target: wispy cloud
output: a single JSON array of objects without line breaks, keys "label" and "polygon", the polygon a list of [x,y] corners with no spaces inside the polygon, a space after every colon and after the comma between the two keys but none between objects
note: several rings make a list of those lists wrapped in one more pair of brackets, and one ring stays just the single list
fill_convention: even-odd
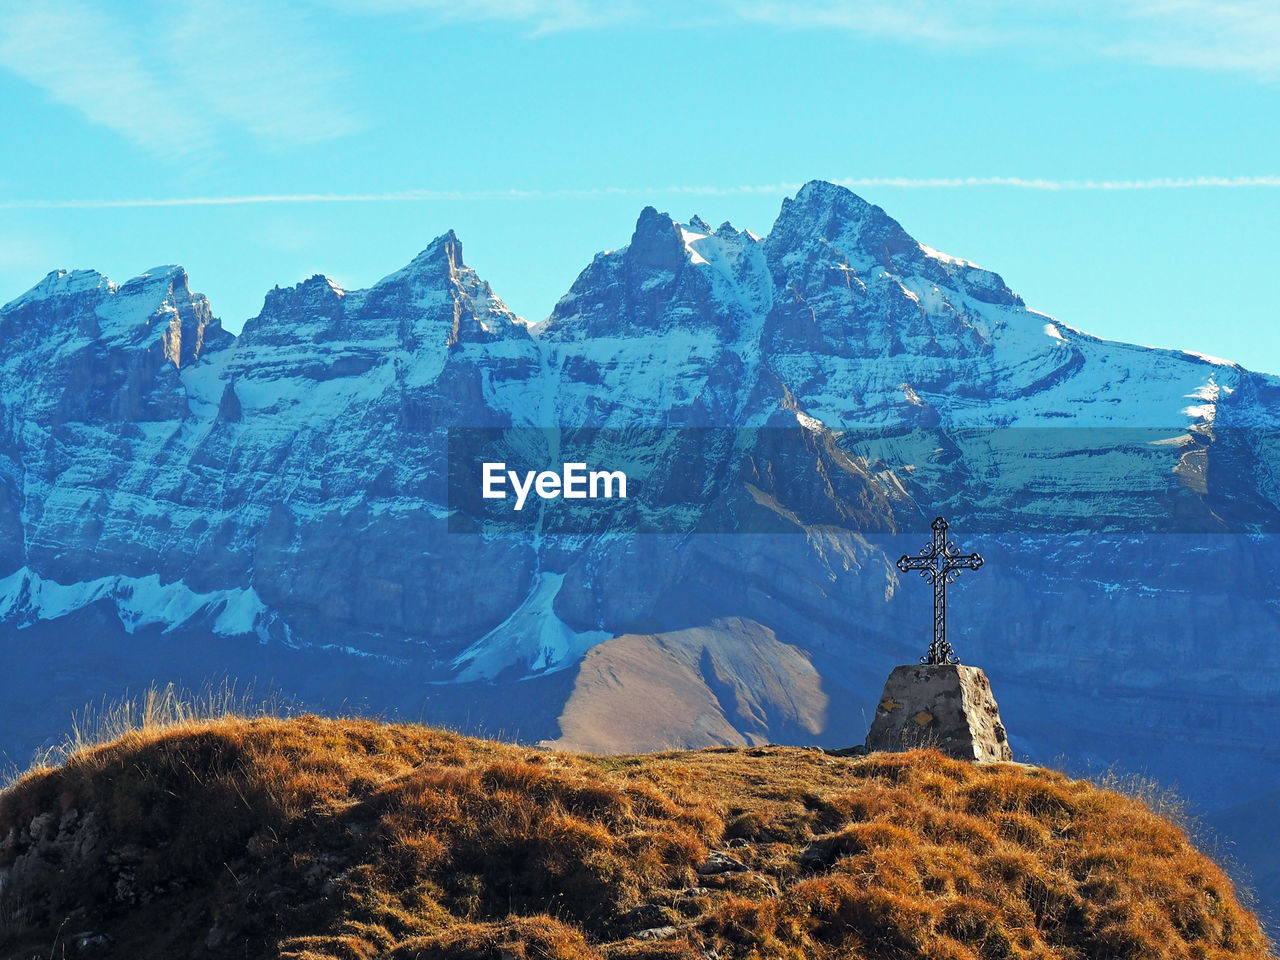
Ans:
[{"label": "wispy cloud", "polygon": [[833,181],[842,185],[852,187],[882,186],[888,187],[924,188],[1002,187],[1050,191],[1113,190],[1141,190],[1215,188],[1280,187],[1280,176],[1273,175],[1255,176],[1208,176],[1173,178],[1127,179],[1054,179],[1011,177],[913,178],[850,178]]},{"label": "wispy cloud", "polygon": [[790,29],[839,29],[852,33],[965,47],[1016,46],[1033,55],[1045,51],[1076,56],[1083,54],[1162,66],[1245,73],[1267,80],[1280,79],[1280,6],[1272,0],[1036,0],[968,0],[964,3],[933,0],[724,0],[726,9],[742,19]]},{"label": "wispy cloud", "polygon": [[[558,199],[622,196],[691,195],[695,196],[778,195],[795,193],[803,184],[799,182],[780,182],[768,184],[716,186],[708,185],[672,185],[660,187],[632,187],[612,186],[583,188],[474,190],[470,191],[418,189],[388,192],[346,193],[252,194],[245,195],[65,200],[32,199],[0,201],[0,209],[35,209],[64,210],[257,205],[276,205]],[[1046,191],[1111,191],[1244,188],[1280,188],[1280,175],[1210,176],[1174,178],[1074,180],[1013,177],[945,177],[929,178],[873,177],[842,178],[831,181],[852,189],[872,187],[915,189],[1004,188]]]},{"label": "wispy cloud", "polygon": [[55,101],[80,111],[86,118],[117,133],[150,150],[165,154],[183,154],[208,144],[211,127],[185,108],[181,98],[144,65],[144,58],[130,43],[128,31],[120,32],[114,20],[90,6],[73,0],[15,5],[0,16],[0,65],[42,89]]},{"label": "wispy cloud", "polygon": [[1120,26],[1111,37],[1103,39],[1099,45],[1102,52],[1112,56],[1135,59],[1157,65],[1253,73],[1271,81],[1280,78],[1280,6],[1270,0],[1128,0],[1123,3],[1103,7]]},{"label": "wispy cloud", "polygon": [[1268,80],[1280,78],[1280,5],[1273,0],[968,0],[960,4],[950,0],[705,0],[695,8],[674,0],[347,0],[325,0],[330,5],[365,14],[424,14],[422,22],[499,21],[529,27],[534,35],[567,30],[600,28],[635,22],[661,26],[749,22],[776,29],[840,31],[867,36],[960,49],[1018,47],[1032,56],[1049,51],[1056,55],[1104,57],[1161,66],[1244,73]]},{"label": "wispy cloud", "polygon": [[291,7],[238,0],[187,0],[174,6],[166,51],[170,73],[208,109],[229,124],[242,127],[269,145],[307,144],[332,139],[354,131],[359,125],[338,91],[345,75],[338,58],[315,33],[306,17]]},{"label": "wispy cloud", "polygon": [[0,66],[45,91],[52,100],[76,110],[93,123],[110,129],[143,148],[162,155],[185,156],[205,150],[227,132],[246,131],[268,146],[309,143],[349,133],[356,125],[340,94],[333,56],[308,28],[305,20],[287,7],[258,5],[243,0],[215,3],[210,0],[154,0],[126,8],[83,0],[37,0],[0,9]]},{"label": "wispy cloud", "polygon": [[[343,56],[357,56],[326,34],[336,9],[361,18],[381,16],[393,24],[433,25],[486,22],[511,24],[534,35],[642,24],[672,28],[747,23],[774,30],[833,31],[948,49],[1016,49],[1030,56],[1109,58],[1158,66],[1236,73],[1270,81],[1280,79],[1280,3],[1269,0],[965,0],[704,0],[694,12],[676,0],[221,0],[142,0],[129,6],[101,0],[33,0],[0,5],[0,66],[41,89],[53,100],[156,154],[185,157],[205,151],[231,134],[247,133],[268,147],[308,144],[344,136],[361,126],[344,88]],[[351,69],[376,70],[377,64],[352,62]]]},{"label": "wispy cloud", "polygon": [[654,14],[654,7],[669,0],[505,0],[380,0],[327,0],[328,5],[364,16],[376,14],[427,14],[431,23],[498,21],[529,26],[534,35],[573,30],[600,28],[638,20]]}]

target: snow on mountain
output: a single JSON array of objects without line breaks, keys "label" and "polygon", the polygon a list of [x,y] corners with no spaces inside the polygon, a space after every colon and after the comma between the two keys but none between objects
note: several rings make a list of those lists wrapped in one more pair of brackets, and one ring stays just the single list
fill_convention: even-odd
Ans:
[{"label": "snow on mountain", "polygon": [[[630,243],[620,250],[598,255],[535,332],[548,357],[556,396],[551,420],[542,424],[589,424],[594,426],[735,424],[740,421],[746,397],[741,387],[755,378],[759,362],[759,331],[773,291],[758,240],[726,223],[713,233],[705,223],[682,225],[650,207],[643,210]],[[658,337],[664,348],[652,349]]]},{"label": "snow on mountain", "polygon": [[[768,238],[694,218],[684,224],[646,207],[626,248],[596,256],[545,322],[532,326],[514,315],[464,261],[452,231],[368,290],[346,291],[322,276],[267,293],[262,312],[235,339],[223,331],[179,267],[156,268],[119,286],[92,271],[56,272],[3,309],[7,474],[15,505],[6,520],[24,546],[11,557],[56,582],[91,583],[110,576],[190,578],[198,592],[260,584],[284,621],[338,619],[382,649],[387,632],[431,648],[479,642],[546,586],[531,546],[508,544],[517,574],[495,604],[477,597],[465,626],[442,622],[415,593],[415,577],[448,561],[432,549],[445,508],[443,430],[450,425],[765,426],[785,407],[789,420],[846,432],[846,443],[895,490],[909,480],[926,492],[936,430],[952,430],[953,459],[985,480],[976,504],[995,516],[1029,488],[1046,488],[1046,502],[1066,492],[1092,509],[1118,488],[1097,483],[1097,442],[1065,433],[1045,449],[1014,451],[1025,437],[1006,428],[1152,428],[1160,432],[1109,451],[1118,487],[1140,496],[1165,492],[1209,426],[1253,427],[1274,422],[1273,380],[1191,354],[1107,342],[1027,309],[996,274],[918,243],[882,210],[840,187],[814,181],[785,203]],[[324,583],[339,576],[371,577],[400,600],[375,609],[325,593]],[[414,530],[419,551],[362,563],[357,543],[382,529]],[[455,539],[448,547],[485,554],[496,547]],[[1064,514],[1045,502],[1040,512],[1060,520]]]}]

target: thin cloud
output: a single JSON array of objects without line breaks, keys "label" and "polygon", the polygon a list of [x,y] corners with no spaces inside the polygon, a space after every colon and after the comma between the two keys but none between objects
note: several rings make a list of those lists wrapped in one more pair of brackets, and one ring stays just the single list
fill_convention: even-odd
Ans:
[{"label": "thin cloud", "polygon": [[209,125],[186,109],[180,97],[144,66],[141,54],[132,46],[128,32],[118,30],[115,21],[88,5],[72,1],[33,3],[0,15],[0,64],[45,92],[56,102],[74,108],[95,124],[106,127],[152,152],[177,156],[207,145],[212,133]]},{"label": "thin cloud", "polygon": [[[284,7],[267,8],[263,4],[224,0],[187,0],[173,8],[166,51],[169,69],[191,95],[230,125],[242,127],[269,145],[309,144],[343,136],[360,128],[352,114],[342,106],[336,89],[343,75],[337,59],[313,34],[304,18]],[[218,24],[217,30],[209,30],[210,23]]]},{"label": "thin cloud", "polygon": [[1109,9],[1112,18],[1127,26],[1100,43],[1101,52],[1114,57],[1137,60],[1155,65],[1250,73],[1271,80],[1280,78],[1280,7],[1271,0],[1128,0]]},{"label": "thin cloud", "polygon": [[748,22],[776,29],[838,31],[943,48],[1017,48],[1034,55],[1048,51],[1058,55],[1103,57],[1158,66],[1251,74],[1266,81],[1280,78],[1280,6],[1272,0],[1035,0],[968,0],[964,4],[946,0],[707,0],[693,12],[688,5],[667,0],[423,0],[325,0],[331,6],[362,14],[421,14],[420,24],[491,21],[530,26],[534,35],[570,30],[590,30],[630,23],[665,26],[702,26]]},{"label": "thin cloud", "polygon": [[428,14],[431,23],[466,22],[495,22],[529,24],[534,35],[574,30],[595,29],[641,19],[654,11],[632,0],[471,0],[326,0],[330,6],[361,16],[378,15]]},{"label": "thin cloud", "polygon": [[852,0],[848,3],[831,0],[725,0],[724,8],[730,15],[744,20],[788,29],[821,30],[838,30],[878,37],[886,37],[915,42],[921,41],[973,46],[1012,42],[1024,32],[1009,19],[1013,8],[988,0],[971,0],[963,5],[935,0]]},{"label": "thin cloud", "polygon": [[986,47],[1017,47],[1030,53],[1085,54],[1153,65],[1250,74],[1265,80],[1280,79],[1280,7],[1271,0],[1044,0],[1031,4],[1018,0],[970,0],[962,4],[937,0],[725,0],[725,9],[738,18],[775,27],[799,30],[836,29],[855,34],[965,48]]},{"label": "thin cloud", "polygon": [[1064,180],[1012,177],[922,178],[850,178],[833,181],[844,186],[927,188],[1000,187],[1052,191],[1187,189],[1196,188],[1213,188],[1280,187],[1280,175],[1216,177],[1211,176],[1172,178],[1081,180]]},{"label": "thin cloud", "polygon": [[308,144],[350,133],[357,125],[339,93],[333,55],[312,35],[303,19],[283,7],[234,2],[156,0],[122,11],[109,4],[72,0],[39,0],[0,11],[0,65],[45,92],[50,98],[149,151],[163,156],[182,157],[206,151],[226,132],[247,132],[268,146]]},{"label": "thin cloud", "polygon": [[[803,184],[799,182],[781,182],[772,184],[716,186],[710,185],[677,185],[649,188],[611,186],[592,188],[474,190],[470,191],[418,189],[375,193],[316,193],[67,200],[35,199],[0,201],[0,209],[32,209],[65,210],[255,205],[328,204],[589,198],[607,196],[687,195],[716,196],[757,194],[776,195],[795,193]],[[851,188],[955,189],[992,187],[1045,191],[1113,191],[1241,188],[1280,188],[1280,175],[1210,176],[1176,178],[1077,180],[1011,177],[982,177],[920,178],[886,177],[839,178],[831,182]]]}]

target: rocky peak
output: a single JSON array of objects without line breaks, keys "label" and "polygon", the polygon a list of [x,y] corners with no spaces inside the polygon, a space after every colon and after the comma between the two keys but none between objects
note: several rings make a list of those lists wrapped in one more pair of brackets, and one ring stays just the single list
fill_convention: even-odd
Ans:
[{"label": "rocky peak", "polygon": [[1023,301],[1009,289],[1000,276],[968,261],[952,257],[920,244],[883,210],[844,187],[823,181],[810,181],[791,199],[784,200],[779,216],[765,243],[770,262],[781,275],[798,263],[845,258],[843,262],[861,275],[878,268],[900,277],[915,277],[984,302],[1009,306],[1023,306]]},{"label": "rocky peak", "polygon": [[462,244],[453,230],[449,229],[445,233],[431,241],[404,269],[386,278],[408,276],[416,277],[420,276],[433,279],[443,275],[454,276],[460,271],[470,270],[464,262]]},{"label": "rocky peak", "polygon": [[446,341],[450,349],[466,342],[483,342],[510,337],[528,338],[528,325],[511,311],[492,289],[464,260],[462,244],[451,228],[435,239],[405,267],[380,281],[367,293],[370,305],[398,300],[412,304],[414,310],[426,310],[434,314],[443,310],[450,316]]},{"label": "rocky peak", "polygon": [[290,288],[276,287],[267,293],[260,316],[248,322],[246,327],[264,318],[308,320],[318,317],[334,320],[341,316],[345,291],[326,276],[317,274]]},{"label": "rocky peak", "polygon": [[38,283],[17,298],[0,308],[6,314],[16,310],[22,306],[40,301],[88,295],[96,299],[101,291],[114,292],[115,286],[110,280],[96,270],[89,269],[73,270],[59,269],[50,272]]},{"label": "rocky peak", "polygon": [[744,230],[740,231],[735,228],[730,221],[726,220],[713,232],[715,236],[722,239],[745,239],[753,243],[759,239],[748,230]]},{"label": "rocky peak", "polygon": [[465,342],[483,342],[510,337],[529,337],[527,325],[508,308],[464,260],[461,243],[452,229],[436,238],[409,263],[363,290],[346,290],[326,276],[316,275],[290,288],[278,288],[268,293],[261,315],[245,324],[243,337],[254,343],[293,343],[309,341],[351,345],[360,342],[370,349],[392,332],[403,348],[415,350],[422,346],[454,347]]},{"label": "rocky peak", "polygon": [[465,284],[470,280],[478,280],[474,272],[464,261],[461,243],[452,229],[433,240],[406,265],[377,281],[367,292],[374,301],[407,297],[416,298],[431,292],[443,292],[453,283]]},{"label": "rocky peak", "polygon": [[696,331],[713,336],[723,344],[739,341],[748,308],[739,284],[754,284],[754,278],[745,276],[754,269],[764,275],[764,263],[746,264],[740,254],[746,236],[727,225],[716,232],[697,214],[684,225],[649,205],[640,212],[630,244],[620,249],[597,255],[555,307],[547,321],[538,328],[538,335],[546,340],[567,341],[604,336],[647,336],[657,331]]},{"label": "rocky peak", "polygon": [[95,270],[54,271],[20,297],[0,308],[0,326],[6,330],[5,341],[23,352],[113,348],[117,349],[155,351],[162,361],[179,368],[197,359],[205,350],[232,340],[212,314],[206,297],[190,290],[188,275],[181,266],[169,265],[151,269],[118,285]]},{"label": "rocky peak", "polygon": [[171,293],[180,290],[189,293],[189,278],[184,268],[177,264],[168,264],[153,267],[131,278],[121,285],[120,289],[125,290],[147,288],[166,289]]},{"label": "rocky peak", "polygon": [[815,242],[825,242],[835,247],[854,264],[862,269],[877,265],[890,269],[893,256],[918,251],[919,247],[906,231],[881,208],[866,201],[846,188],[823,181],[810,181],[794,197],[784,200],[778,217],[766,241],[766,250],[772,262],[803,253]]},{"label": "rocky peak", "polygon": [[131,279],[114,291],[119,297],[159,303],[146,321],[147,330],[160,332],[164,360],[179,369],[195,361],[210,347],[231,342],[232,336],[221,329],[220,322],[213,316],[206,296],[190,291],[188,275],[183,267],[175,264],[153,268]]},{"label": "rocky peak", "polygon": [[687,259],[684,241],[680,226],[667,213],[659,213],[653,206],[646,206],[638,219],[628,250],[631,263],[640,268],[667,270],[674,273],[679,271]]}]

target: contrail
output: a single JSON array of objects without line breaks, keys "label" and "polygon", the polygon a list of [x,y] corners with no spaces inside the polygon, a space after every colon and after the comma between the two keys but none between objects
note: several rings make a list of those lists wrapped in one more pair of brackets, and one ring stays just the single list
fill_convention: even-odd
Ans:
[{"label": "contrail", "polygon": [[1064,180],[1012,177],[925,178],[851,178],[834,181],[844,186],[877,186],[915,188],[952,188],[997,186],[1049,191],[1182,189],[1203,188],[1280,187],[1280,176],[1271,175],[1260,176],[1159,178],[1136,180]]},{"label": "contrail", "polygon": [[[703,185],[682,185],[650,188],[632,187],[478,190],[445,190],[419,189],[374,193],[316,193],[67,200],[32,199],[0,201],[0,209],[40,209],[57,210],[263,205],[515,200],[600,197],[604,196],[789,194],[803,186],[802,182],[781,182],[772,184],[719,186]],[[1280,188],[1280,175],[1218,177],[1214,176],[1141,179],[1068,180],[1013,177],[968,177],[930,178],[874,177],[842,178],[831,181],[843,186],[918,189],[944,189],[998,187],[1044,191],[1118,191],[1209,188]]]}]

